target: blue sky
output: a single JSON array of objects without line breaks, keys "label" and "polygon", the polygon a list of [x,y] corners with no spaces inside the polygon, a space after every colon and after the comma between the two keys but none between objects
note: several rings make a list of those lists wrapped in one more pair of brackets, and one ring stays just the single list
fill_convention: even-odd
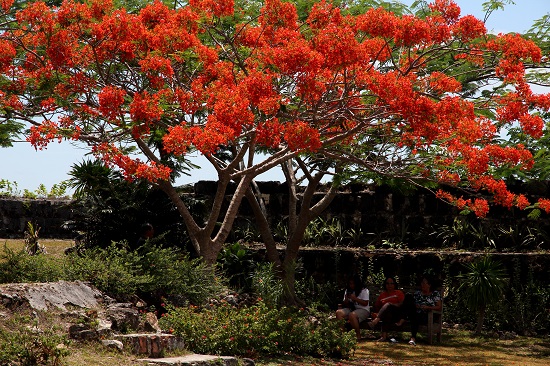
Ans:
[{"label": "blue sky", "polygon": [[[67,142],[50,144],[46,150],[36,151],[27,142],[16,142],[12,148],[0,148],[0,179],[6,179],[17,183],[20,190],[27,189],[33,191],[42,183],[49,189],[52,185],[69,178],[67,174],[73,164],[82,161],[86,151]],[[504,11],[497,11],[492,14],[486,25],[488,30],[494,33],[523,32],[530,28],[533,21],[550,12],[550,0],[516,0],[514,4],[507,5]],[[482,10],[482,1],[472,0],[454,0],[462,8],[462,15],[471,14],[481,19],[485,16]],[[212,170],[207,167],[197,172],[191,177],[183,177],[178,180],[177,184],[191,183],[200,180],[215,180],[216,176]],[[280,180],[278,175],[270,174],[259,176],[260,180]],[[401,0],[406,4],[411,4],[413,0]],[[196,159],[196,163],[200,165],[204,160]]]}]

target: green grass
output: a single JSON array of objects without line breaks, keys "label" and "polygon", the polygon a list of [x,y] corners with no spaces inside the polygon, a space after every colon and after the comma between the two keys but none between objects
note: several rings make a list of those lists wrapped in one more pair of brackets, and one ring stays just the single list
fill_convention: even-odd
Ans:
[{"label": "green grass", "polygon": [[[74,241],[67,239],[39,239],[39,243],[45,246],[48,254],[57,257],[63,256],[65,249],[70,247],[74,245]],[[4,243],[9,248],[13,250],[20,250],[25,248],[25,244],[23,239],[0,239],[0,247],[3,247]]]},{"label": "green grass", "polygon": [[288,364],[299,366],[311,366],[315,365],[336,366],[390,365],[395,366],[435,365],[440,366],[452,365],[481,366],[506,366],[510,365],[527,366],[545,366],[549,364],[550,354],[550,338],[518,337],[512,340],[501,340],[484,337],[475,337],[470,331],[446,330],[441,344],[429,345],[420,341],[417,346],[410,346],[407,342],[406,334],[399,338],[400,344],[381,343],[371,340],[361,342],[353,356],[346,360],[323,360],[307,358],[298,358],[289,356],[284,358],[257,360],[256,365],[261,366],[272,366]]}]

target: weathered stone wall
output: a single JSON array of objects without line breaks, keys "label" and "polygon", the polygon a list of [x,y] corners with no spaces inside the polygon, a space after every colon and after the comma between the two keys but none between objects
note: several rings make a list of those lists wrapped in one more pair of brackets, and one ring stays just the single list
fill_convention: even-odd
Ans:
[{"label": "weathered stone wall", "polygon": [[[361,231],[365,236],[366,243],[377,238],[402,238],[407,233],[415,233],[444,224],[450,225],[458,213],[455,208],[438,200],[431,192],[419,191],[411,195],[405,195],[384,186],[373,186],[351,185],[343,188],[322,216],[326,219],[337,218],[346,229],[353,228]],[[1,198],[0,203],[0,237],[8,238],[23,237],[28,220],[41,227],[40,236],[46,238],[70,238],[75,234],[62,228],[63,223],[73,217],[68,200],[30,200]],[[258,184],[265,200],[269,218],[274,228],[288,213],[288,190],[285,183],[273,182],[259,182]],[[518,222],[526,219],[526,213],[516,210],[510,210],[497,207],[491,209],[490,215],[484,222],[490,226],[492,222]],[[191,195],[200,200],[204,200],[205,210],[209,205],[209,201],[214,195],[217,183],[213,181],[198,181],[186,194]],[[511,187],[526,193],[533,200],[541,196],[550,196],[547,184],[539,182],[536,186]],[[245,198],[241,205],[239,216],[236,222],[236,226],[254,222],[253,214]],[[550,233],[550,223],[544,214],[543,219],[538,221]],[[229,187],[226,203],[228,206],[234,185]],[[410,237],[415,235],[410,235],[408,244],[414,247]]]},{"label": "weathered stone wall", "polygon": [[22,238],[27,227],[27,222],[31,222],[34,225],[40,228],[39,236],[43,238],[57,238],[59,239],[70,238],[74,235],[70,231],[63,229],[63,223],[71,219],[72,215],[71,210],[68,208],[69,200],[45,200],[39,199],[35,200],[21,199],[14,199],[0,198],[0,218],[1,222],[0,229],[0,238]]}]

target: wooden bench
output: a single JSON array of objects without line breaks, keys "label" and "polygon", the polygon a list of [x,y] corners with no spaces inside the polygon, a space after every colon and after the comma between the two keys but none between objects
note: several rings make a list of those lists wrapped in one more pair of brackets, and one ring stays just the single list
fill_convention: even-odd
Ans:
[{"label": "wooden bench", "polygon": [[[436,289],[441,295],[441,302],[442,306],[440,311],[428,310],[428,320],[427,324],[421,324],[419,327],[419,332],[426,333],[428,342],[429,344],[433,344],[434,336],[439,344],[441,342],[441,338],[443,319],[443,302],[444,288],[438,288]],[[371,310],[375,303],[381,291],[382,290],[378,287],[371,289],[370,287],[370,300]],[[390,326],[388,330],[391,331],[410,332],[411,328],[409,320],[407,321],[400,327],[394,326]],[[407,294],[413,294],[418,289],[414,287],[401,287],[400,290]],[[367,323],[373,320],[369,318],[360,324],[361,329],[370,329]],[[382,320],[376,325],[376,330],[380,330],[382,324]]]}]

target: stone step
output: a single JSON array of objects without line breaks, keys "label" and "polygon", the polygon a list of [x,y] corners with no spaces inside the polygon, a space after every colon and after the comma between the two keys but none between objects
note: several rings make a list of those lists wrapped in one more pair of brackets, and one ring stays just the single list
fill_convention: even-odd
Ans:
[{"label": "stone step", "polygon": [[[187,365],[198,366],[210,366],[214,365],[225,366],[239,366],[239,361],[237,358],[229,356],[217,356],[209,355],[191,354],[186,356],[163,358],[155,358],[141,359],[138,361],[146,362],[149,366],[160,365],[164,365],[183,366]],[[248,366],[254,366],[255,364],[253,360],[249,359],[241,359],[241,365]]]},{"label": "stone step", "polygon": [[165,351],[173,351],[186,349],[185,348],[184,340],[171,334],[160,333],[156,334],[140,333],[142,334],[130,334],[118,335],[115,337],[124,344],[124,348],[129,350],[136,355],[146,355],[152,358],[162,357]]}]

